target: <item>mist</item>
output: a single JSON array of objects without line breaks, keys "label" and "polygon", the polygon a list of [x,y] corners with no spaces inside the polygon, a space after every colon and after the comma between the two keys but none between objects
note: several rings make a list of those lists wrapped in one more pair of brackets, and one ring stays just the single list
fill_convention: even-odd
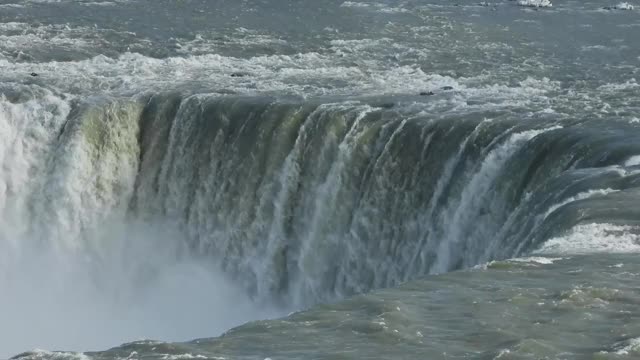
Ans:
[{"label": "mist", "polygon": [[163,226],[115,225],[111,224],[101,231],[88,235],[83,246],[77,249],[57,248],[43,239],[2,239],[0,266],[2,271],[0,279],[0,358],[6,358],[24,351],[38,349],[76,351],[102,350],[127,342],[145,339],[168,341],[182,341],[202,337],[218,336],[227,329],[251,320],[278,316],[279,312],[267,306],[260,306],[252,302],[245,293],[217,270],[212,262],[194,259],[184,248],[178,234]]}]

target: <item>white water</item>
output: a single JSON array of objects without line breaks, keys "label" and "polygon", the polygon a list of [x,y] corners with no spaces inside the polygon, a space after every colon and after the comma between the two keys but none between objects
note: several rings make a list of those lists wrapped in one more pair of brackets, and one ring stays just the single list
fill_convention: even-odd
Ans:
[{"label": "white water", "polygon": [[[489,227],[496,224],[488,221],[484,224],[480,221],[473,223],[466,220],[478,216],[481,207],[491,202],[491,188],[495,183],[496,177],[502,175],[501,169],[516,151],[536,136],[545,132],[562,128],[559,126],[553,126],[545,129],[531,130],[513,134],[504,142],[489,152],[477,170],[471,177],[467,185],[462,191],[458,202],[452,202],[451,206],[446,210],[444,218],[447,219],[445,234],[447,240],[440,243],[438,262],[432,266],[432,271],[441,272],[449,270],[453,254],[463,253],[457,249],[467,238],[486,239],[496,232],[495,228],[484,229],[481,225]],[[470,251],[474,256],[482,251]],[[462,224],[468,224],[465,228]]]},{"label": "white water", "polygon": [[104,104],[104,112],[90,111],[80,119],[70,119],[62,136],[59,132],[69,115],[70,107],[66,100],[46,92],[38,99],[15,104],[0,98],[0,290],[0,359],[34,348],[91,350],[108,348],[133,339],[184,340],[206,336],[214,336],[231,327],[253,319],[274,316],[276,312],[258,308],[211,265],[199,262],[187,254],[179,234],[171,224],[140,222],[127,216],[127,205],[132,193],[138,164],[137,125],[138,105],[134,103],[122,105]]},{"label": "white water", "polygon": [[550,0],[522,0],[518,1],[519,6],[532,7],[551,7],[553,6]]},{"label": "white water", "polygon": [[604,253],[636,253],[640,252],[640,238],[637,227],[616,225],[612,224],[603,224],[591,223],[576,226],[564,235],[553,238],[545,242],[540,249],[535,252],[537,254],[581,254]]}]

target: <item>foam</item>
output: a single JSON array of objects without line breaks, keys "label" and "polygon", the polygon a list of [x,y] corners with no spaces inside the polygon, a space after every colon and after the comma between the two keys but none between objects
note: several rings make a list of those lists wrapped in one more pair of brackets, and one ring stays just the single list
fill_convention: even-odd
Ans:
[{"label": "foam", "polygon": [[640,337],[636,338],[630,339],[624,342],[617,344],[617,348],[615,352],[618,355],[629,355],[632,353],[636,353],[640,354]]},{"label": "foam", "polygon": [[25,5],[21,4],[13,4],[9,3],[11,4],[0,4],[0,8],[25,8]]},{"label": "foam", "polygon": [[172,355],[168,354],[163,356],[162,359],[165,360],[178,360],[199,359],[217,359],[222,360],[226,358],[220,357],[213,357],[213,358],[202,355],[196,355],[188,353],[184,354]]},{"label": "foam", "polygon": [[341,4],[341,7],[365,9],[372,9],[377,12],[390,14],[397,13],[409,13],[411,10],[401,7],[389,7],[385,4],[377,3],[368,3],[360,2],[346,1]]},{"label": "foam", "polygon": [[615,9],[622,10],[634,10],[634,6],[627,2],[622,2],[615,6]]},{"label": "foam", "polygon": [[92,358],[85,354],[74,352],[55,352],[39,349],[35,349],[27,353],[22,354],[18,359],[23,360],[38,360],[42,359],[53,360],[92,360]]},{"label": "foam", "polygon": [[597,91],[605,91],[611,93],[622,91],[630,90],[639,88],[640,86],[634,77],[622,83],[611,83],[599,86]]},{"label": "foam", "polygon": [[134,41],[128,45],[141,46],[133,33],[125,31],[119,31],[82,26],[75,26],[55,24],[34,26],[30,24],[19,22],[0,23],[0,53],[9,58],[14,58],[19,61],[26,60],[30,62],[41,62],[56,58],[57,54],[61,54],[66,61],[69,56],[76,59],[86,58],[105,51],[105,35],[110,37],[117,36],[120,41]]},{"label": "foam", "polygon": [[359,7],[361,8],[366,7],[370,7],[371,5],[371,4],[359,2],[358,2],[347,1],[343,3],[342,2],[341,7],[353,7],[357,8]]},{"label": "foam", "polygon": [[545,242],[540,249],[534,251],[534,254],[581,254],[604,253],[636,253],[640,252],[640,228],[631,226],[626,226],[602,223],[593,223],[574,226],[567,234],[553,238]]},{"label": "foam", "polygon": [[23,0],[24,2],[29,3],[41,3],[39,4],[48,3],[67,3],[90,4],[95,4],[116,3],[123,3],[130,2],[130,0],[104,0],[100,1],[92,0]]},{"label": "foam", "polygon": [[614,354],[620,356],[628,356],[632,355],[635,359],[637,355],[640,355],[640,337],[636,338],[632,338],[622,341],[615,343],[612,347],[610,351],[600,351],[599,354]]},{"label": "foam", "polygon": [[530,263],[545,265],[549,265],[554,263],[558,261],[565,259],[561,257],[547,257],[533,256],[531,257],[527,257],[510,259],[509,261],[515,262]]},{"label": "foam", "polygon": [[632,156],[625,161],[624,166],[628,167],[640,165],[640,155],[634,155],[636,156]]},{"label": "foam", "polygon": [[[466,83],[476,84],[475,78],[455,78],[425,72],[416,66],[402,66],[388,67],[375,61],[348,65],[337,60],[332,56],[311,52],[292,55],[276,55],[239,58],[210,54],[158,59],[135,53],[126,53],[116,58],[111,58],[101,55],[85,60],[61,63],[55,62],[33,64],[15,63],[0,59],[0,82],[4,76],[12,78],[35,72],[41,75],[36,81],[45,81],[62,92],[77,93],[133,94],[156,89],[166,91],[184,88],[205,88],[212,92],[217,89],[251,95],[261,94],[296,95],[305,97],[332,95],[352,95],[417,94],[422,91],[437,91],[444,86],[454,86],[456,94],[429,99],[450,107],[452,100],[465,107],[498,108],[505,106],[521,106],[539,102],[548,103],[547,93],[556,89],[560,85],[547,79],[525,79],[515,86],[496,84],[467,86]],[[231,73],[249,74],[244,77],[230,77]],[[476,100],[474,106],[466,103],[469,98]]]},{"label": "foam", "polygon": [[218,52],[221,47],[246,48],[255,47],[259,53],[259,50],[266,47],[271,48],[279,46],[288,46],[287,40],[267,34],[263,34],[253,30],[240,27],[234,30],[233,33],[223,35],[216,33],[197,33],[193,40],[186,41],[180,40],[176,42],[177,52],[185,56],[194,55],[199,55]]},{"label": "foam", "polygon": [[518,5],[526,7],[552,7],[553,5],[550,0],[520,0],[519,2],[518,0]]}]

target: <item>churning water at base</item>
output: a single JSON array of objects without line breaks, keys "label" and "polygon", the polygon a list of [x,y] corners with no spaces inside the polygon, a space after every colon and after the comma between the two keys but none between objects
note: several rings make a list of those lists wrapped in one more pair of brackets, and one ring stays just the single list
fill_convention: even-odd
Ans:
[{"label": "churning water at base", "polygon": [[[428,358],[499,359],[561,358],[630,359],[638,356],[640,333],[637,308],[640,235],[640,107],[638,17],[634,10],[605,9],[601,2],[562,3],[536,10],[509,2],[489,4],[410,1],[360,2],[340,1],[260,2],[139,0],[121,1],[0,1],[0,358],[36,348],[46,348],[18,356],[25,359],[245,359]],[[103,349],[125,343],[108,351],[81,353],[47,351]]]}]

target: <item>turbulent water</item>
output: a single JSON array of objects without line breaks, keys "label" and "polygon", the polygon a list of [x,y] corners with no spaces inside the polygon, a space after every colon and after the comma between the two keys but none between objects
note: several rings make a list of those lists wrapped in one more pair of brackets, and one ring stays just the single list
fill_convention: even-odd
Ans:
[{"label": "turbulent water", "polygon": [[630,359],[640,357],[640,88],[640,4],[602,1],[516,1],[485,2],[438,0],[321,1],[249,0],[0,0],[0,358],[47,359]]}]

